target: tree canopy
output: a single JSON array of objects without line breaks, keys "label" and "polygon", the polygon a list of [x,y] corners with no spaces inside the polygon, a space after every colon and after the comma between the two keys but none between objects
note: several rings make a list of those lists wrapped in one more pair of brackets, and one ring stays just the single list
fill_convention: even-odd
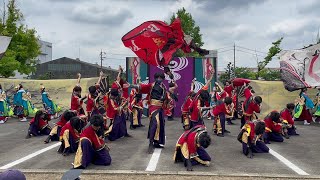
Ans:
[{"label": "tree canopy", "polygon": [[4,57],[0,61],[0,76],[8,77],[16,75],[14,73],[15,69],[20,73],[25,74],[29,74],[35,71],[35,66],[36,62],[35,58],[40,54],[40,46],[38,43],[38,38],[36,35],[36,29],[30,29],[22,23],[23,19],[23,15],[17,7],[16,0],[9,0],[7,6],[7,10],[3,10],[2,18],[0,18],[0,35],[12,37],[11,42]]},{"label": "tree canopy", "polygon": [[[197,47],[202,47],[204,43],[202,40],[202,35],[200,32],[200,27],[196,25],[195,20],[191,17],[193,16],[184,9],[186,8],[181,8],[183,9],[179,9],[175,14],[173,14],[170,20],[170,24],[171,23],[177,18],[179,18],[181,21],[181,25],[183,30],[186,35],[190,35],[192,38]],[[178,50],[176,54],[177,57],[185,56],[185,54],[182,50]],[[200,56],[197,52],[193,52],[187,55],[191,56],[200,57]]]}]

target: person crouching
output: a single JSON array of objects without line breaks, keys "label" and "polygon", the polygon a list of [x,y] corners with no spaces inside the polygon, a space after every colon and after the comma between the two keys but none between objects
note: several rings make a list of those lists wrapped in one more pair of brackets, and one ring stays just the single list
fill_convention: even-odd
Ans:
[{"label": "person crouching", "polygon": [[75,169],[84,169],[91,163],[95,164],[96,165],[102,165],[107,166],[111,164],[111,157],[109,153],[109,148],[104,141],[103,136],[103,131],[101,131],[101,129],[104,125],[104,121],[102,116],[100,115],[93,115],[90,119],[90,121],[91,125],[83,130],[83,131],[80,136],[80,139],[79,144],[73,164]]},{"label": "person crouching", "polygon": [[50,142],[51,141],[59,141],[59,138],[62,127],[73,117],[75,117],[77,115],[76,111],[66,110],[61,116],[59,121],[55,124],[46,140],[44,141],[46,144]]},{"label": "person crouching", "polygon": [[271,143],[269,142],[272,141],[279,142],[283,142],[284,140],[282,136],[282,125],[280,119],[280,113],[276,111],[272,111],[264,120],[264,121],[266,125],[264,136],[264,142],[267,144]]},{"label": "person crouching", "polygon": [[76,117],[72,117],[69,122],[66,123],[63,127],[61,131],[60,136],[61,145],[58,151],[58,152],[63,154],[65,156],[69,155],[70,153],[74,153],[77,151],[78,145],[80,138],[80,133],[84,127],[85,126],[85,122],[80,118],[75,116]]},{"label": "person crouching", "polygon": [[242,143],[242,148],[243,154],[247,156],[249,158],[253,158],[253,153],[268,153],[269,149],[266,145],[262,140],[266,125],[263,121],[259,121],[254,120],[256,121],[247,121],[245,125],[242,127],[241,131],[238,136],[238,141]]},{"label": "person crouching", "polygon": [[49,115],[45,112],[41,110],[38,110],[35,115],[35,116],[30,122],[30,124],[26,138],[26,139],[31,138],[31,136],[49,135],[50,131],[51,131],[51,127],[49,126],[48,121],[50,121],[50,119]]},{"label": "person crouching", "polygon": [[184,162],[184,165],[187,169],[187,171],[193,171],[192,166],[197,164],[201,164],[207,166],[209,166],[211,161],[211,157],[210,156],[205,150],[211,143],[211,139],[206,130],[205,126],[203,125],[197,125],[191,129],[184,132],[180,137],[176,145],[176,149],[174,154],[174,158],[173,158],[175,162]]}]

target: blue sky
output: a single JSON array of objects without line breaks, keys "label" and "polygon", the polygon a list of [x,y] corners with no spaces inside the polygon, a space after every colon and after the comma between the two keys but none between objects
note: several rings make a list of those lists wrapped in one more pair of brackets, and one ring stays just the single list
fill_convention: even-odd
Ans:
[{"label": "blue sky", "polygon": [[[184,7],[187,11],[191,13],[196,22],[200,27],[204,43],[203,49],[218,49],[219,57],[218,69],[223,69],[229,61],[233,61],[233,54],[232,47],[234,43],[244,48],[236,47],[236,66],[256,67],[256,58],[262,60],[272,42],[283,36],[284,38],[281,48],[286,49],[296,49],[315,42],[320,23],[320,1],[311,0],[237,0],[159,0],[46,0],[19,0],[18,4],[25,18],[25,23],[31,28],[35,28],[41,39],[53,43],[53,58],[65,57],[78,58],[80,48],[80,59],[92,63],[99,62],[99,53],[102,48],[107,54],[107,59],[102,63],[106,66],[116,67],[120,64],[125,66],[125,57],[135,55],[122,45],[121,38],[125,33],[145,21],[150,20],[168,20],[170,16],[180,8]],[[280,66],[278,60],[274,59],[269,66],[274,67]],[[257,50],[257,57],[252,50]]]}]

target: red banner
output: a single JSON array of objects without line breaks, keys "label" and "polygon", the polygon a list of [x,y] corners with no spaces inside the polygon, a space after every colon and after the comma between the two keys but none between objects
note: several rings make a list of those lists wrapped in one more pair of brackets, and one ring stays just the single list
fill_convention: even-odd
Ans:
[{"label": "red banner", "polygon": [[123,44],[127,47],[131,49],[136,55],[146,63],[151,65],[158,66],[168,65],[171,60],[173,55],[177,50],[181,48],[186,52],[190,52],[190,48],[186,44],[184,40],[184,34],[182,30],[181,25],[180,19],[176,19],[172,24],[168,25],[161,21],[149,21],[145,22],[132,30],[122,37]]}]

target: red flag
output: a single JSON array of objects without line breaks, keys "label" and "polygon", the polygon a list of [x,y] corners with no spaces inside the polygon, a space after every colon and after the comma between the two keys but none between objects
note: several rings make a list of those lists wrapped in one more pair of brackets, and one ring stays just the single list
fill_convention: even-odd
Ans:
[{"label": "red flag", "polygon": [[173,23],[169,25],[161,21],[148,21],[143,23],[137,27],[132,30],[122,37],[123,44],[127,47],[131,49],[136,55],[146,63],[151,65],[160,66],[168,65],[171,60],[173,55],[178,49],[183,49],[186,53],[191,51],[189,47],[184,40],[184,34],[182,30],[181,25],[180,19],[176,19]]},{"label": "red flag", "polygon": [[246,84],[250,83],[250,80],[249,79],[239,78],[234,78],[233,81],[232,80],[234,86],[243,86],[246,82]]}]

